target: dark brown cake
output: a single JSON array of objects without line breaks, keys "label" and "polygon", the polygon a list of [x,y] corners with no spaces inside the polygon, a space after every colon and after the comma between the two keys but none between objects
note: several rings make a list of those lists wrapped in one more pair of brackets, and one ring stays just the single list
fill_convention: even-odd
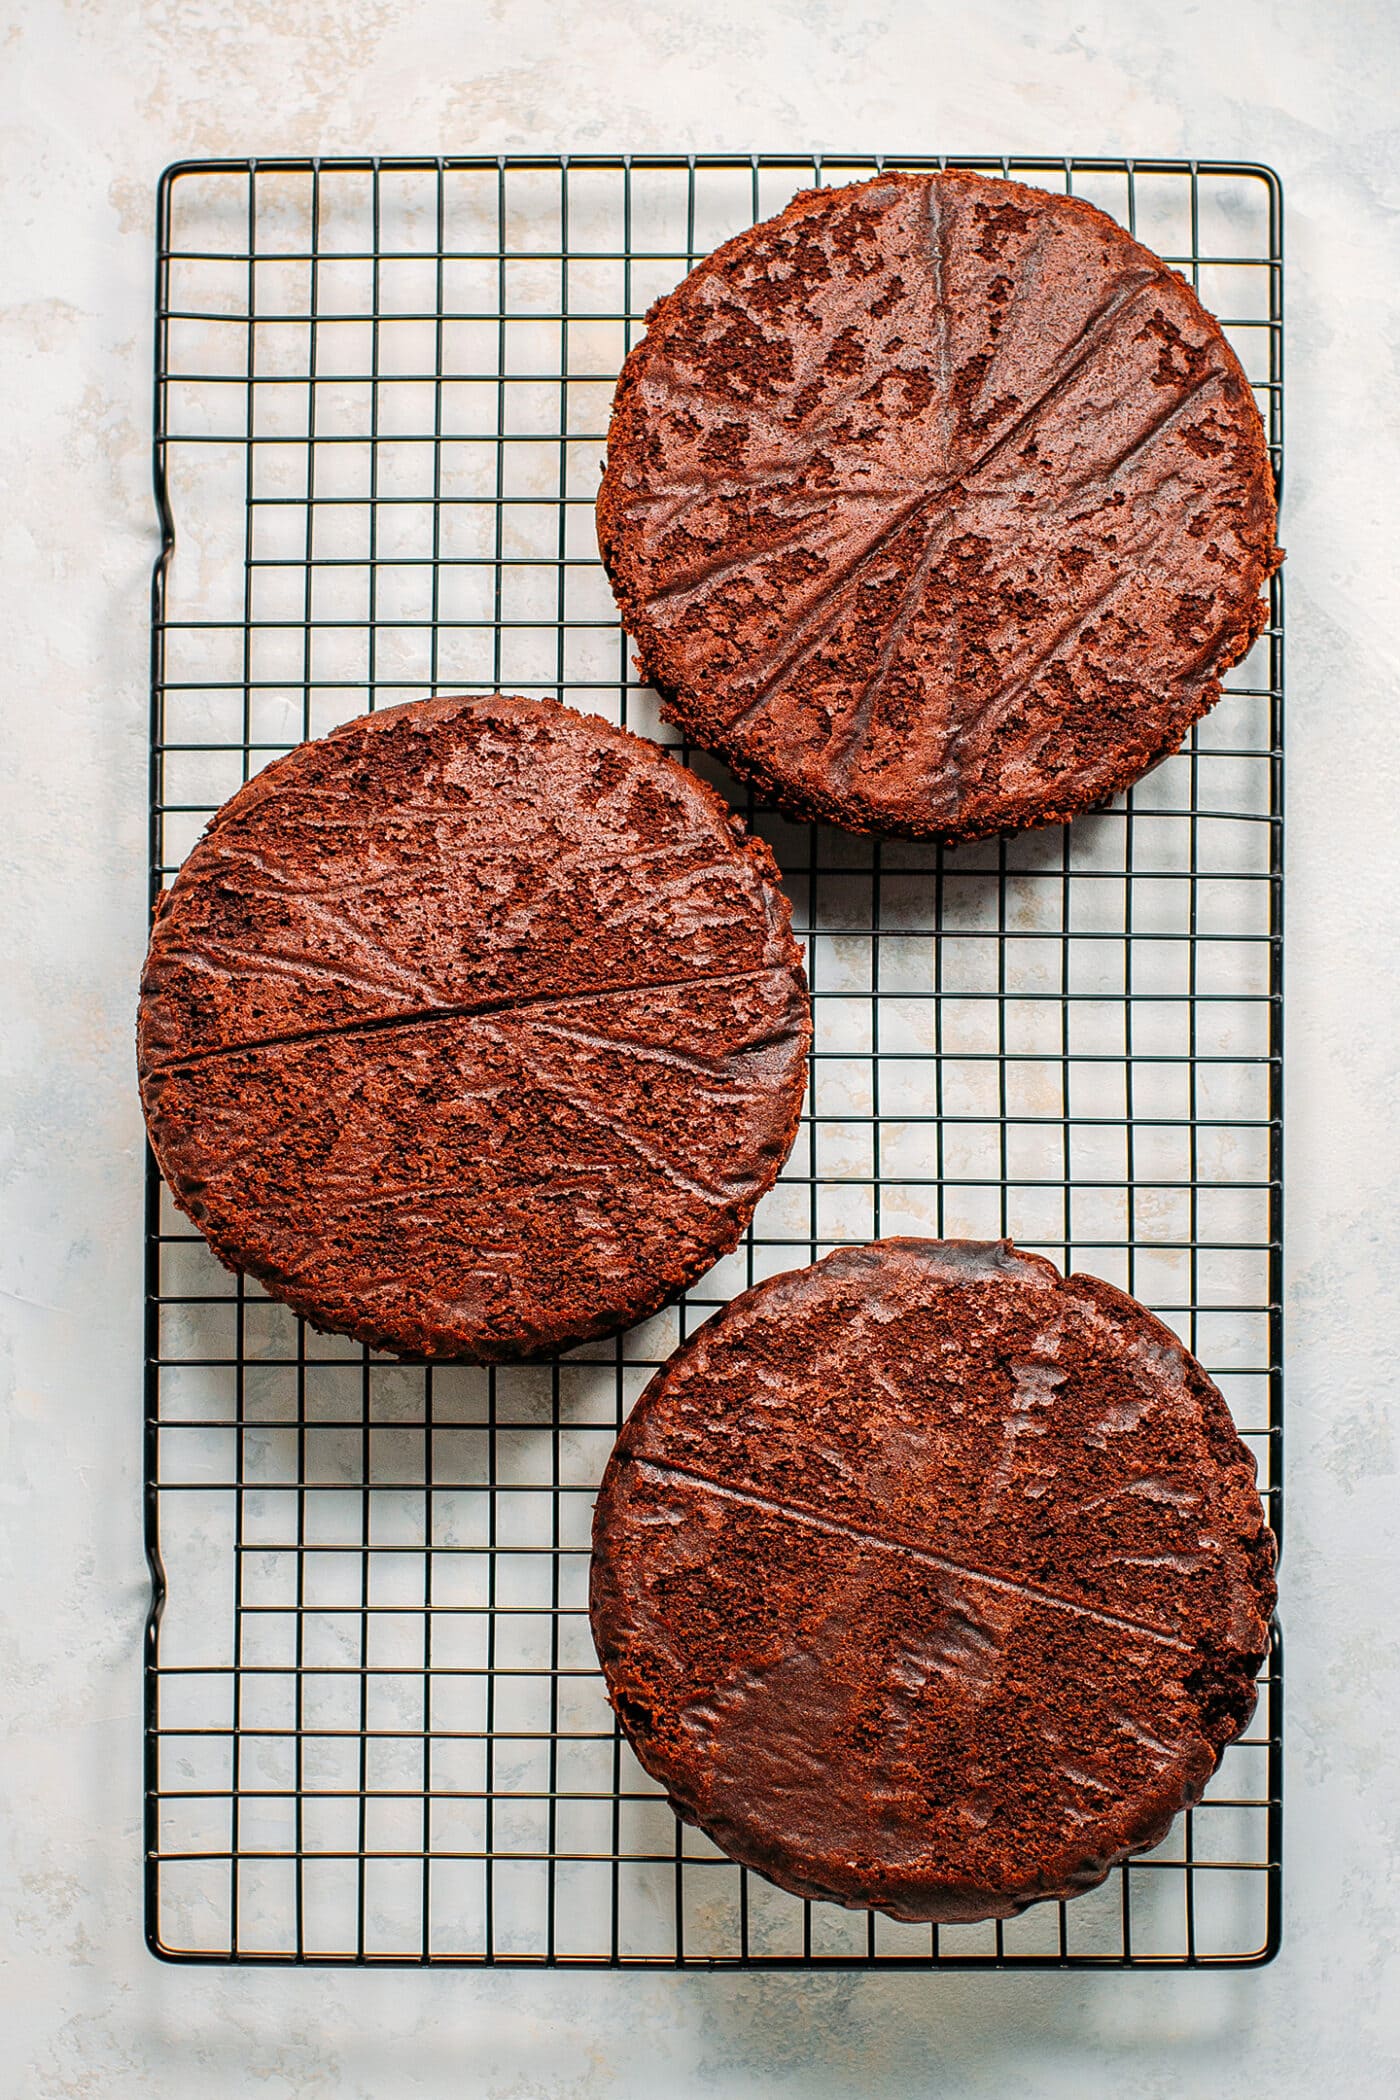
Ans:
[{"label": "dark brown cake", "polygon": [[966,173],[896,175],[798,196],[780,216],[724,244],[656,307],[619,380],[598,507],[599,542],[624,616],[671,720],[795,814],[848,827],[959,840],[1068,818],[1124,788],[1170,751],[1220,695],[1220,674],[1245,654],[1267,618],[1260,590],[1278,563],[1272,478],[1259,413],[1233,351],[1186,281],[1083,200]]},{"label": "dark brown cake", "polygon": [[1254,1483],[1254,1467],[1216,1387],[1165,1326],[1120,1291],[1009,1246],[893,1239],[843,1253],[750,1290],[699,1332],[651,1383],[623,1430],[597,1498],[591,1602],[594,1633],[612,1701],[636,1753],[677,1809],[733,1857],[797,1894],[881,1909],[906,1920],[974,1921],[1095,1886],[1122,1857],[1158,1843],[1250,1717],[1274,1599],[1273,1548]]},{"label": "dark brown cake", "polygon": [[271,765],[221,809],[161,903],[144,974],[137,1038],[151,1143],[174,1196],[228,1265],[248,1271],[313,1322],[395,1352],[489,1361],[540,1352],[612,1331],[651,1312],[733,1246],[792,1145],[803,1096],[809,1024],[803,972],[773,859],[706,786],[649,742],[551,703],[495,697],[414,702],[356,720]]}]

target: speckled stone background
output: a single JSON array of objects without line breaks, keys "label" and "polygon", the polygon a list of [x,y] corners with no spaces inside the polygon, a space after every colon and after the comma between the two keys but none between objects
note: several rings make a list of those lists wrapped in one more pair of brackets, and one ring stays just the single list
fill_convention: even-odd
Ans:
[{"label": "speckled stone background", "polygon": [[[4,108],[3,430],[5,895],[4,1456],[1,1468],[0,2091],[7,2096],[291,2096],[897,2095],[1390,2096],[1400,2090],[1400,1789],[1395,1400],[1388,1371],[1400,1233],[1395,1177],[1397,766],[1392,502],[1400,479],[1396,346],[1400,341],[1400,14],[1391,1],[1237,0],[1222,6],[932,0],[337,0],[10,0],[0,21]],[[1290,1533],[1284,1592],[1290,1663],[1287,1945],[1271,1970],[1236,1975],[675,1977],[175,1971],[144,1954],[139,1922],[140,1630],[147,1594],[139,1540],[140,1134],[130,1052],[134,984],[143,942],[147,575],[155,538],[148,479],[150,219],[159,167],[184,154],[661,147],[1229,154],[1273,161],[1288,190],[1290,674]]]}]

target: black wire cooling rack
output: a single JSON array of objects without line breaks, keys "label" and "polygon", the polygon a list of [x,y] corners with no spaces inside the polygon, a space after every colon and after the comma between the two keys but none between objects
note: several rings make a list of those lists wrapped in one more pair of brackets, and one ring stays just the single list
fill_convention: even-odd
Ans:
[{"label": "black wire cooling rack", "polygon": [[[678,1305],[620,1338],[541,1365],[487,1371],[397,1364],[313,1331],[216,1263],[149,1173],[146,1527],[153,1579],[146,1686],[146,1895],[149,1944],[172,1960],[723,1966],[1176,1966],[1262,1962],[1277,1948],[1281,1866],[1279,1653],[1265,1672],[1256,1722],[1166,1844],[1087,1896],[988,1926],[914,1928],[784,1896],[678,1824],[617,1735],[598,1677],[584,1611],[591,1498],[618,1424],[652,1371],[715,1306],[756,1279],[884,1231],[1015,1239],[1127,1287],[1172,1323],[1225,1389],[1280,1526],[1282,584],[1268,631],[1188,745],[1116,804],[1072,826],[950,852],[790,825],[683,748],[775,845],[806,946],[817,1023],[810,1095],[797,1149],[743,1244]],[[272,756],[377,702],[460,688],[554,694],[671,742],[630,662],[594,545],[592,512],[613,381],[649,303],[722,238],[781,207],[796,189],[935,158],[657,155],[181,163],[161,179],[158,212],[154,473],[164,541],[153,584],[152,892],[170,878],[215,806]],[[1232,163],[959,157],[960,164],[1088,195],[1189,275],[1241,353],[1279,466],[1282,429],[1282,198],[1269,169]]]}]

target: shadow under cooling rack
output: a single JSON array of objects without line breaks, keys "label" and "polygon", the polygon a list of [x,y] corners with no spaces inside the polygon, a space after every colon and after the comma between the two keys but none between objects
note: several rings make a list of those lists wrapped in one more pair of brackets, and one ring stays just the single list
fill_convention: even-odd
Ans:
[{"label": "shadow under cooling rack", "polygon": [[[155,1598],[148,1638],[145,1829],[148,1936],[157,1953],[185,1960],[656,1965],[1213,1965],[1266,1961],[1277,1946],[1281,1863],[1280,1653],[1265,1671],[1256,1721],[1166,1843],[1087,1896],[999,1925],[919,1929],[786,1897],[679,1825],[618,1736],[596,1669],[585,1612],[591,1498],[616,1430],[653,1369],[720,1304],[755,1280],[884,1231],[1016,1240],[1144,1298],[1202,1358],[1226,1393],[1280,1527],[1282,583],[1269,629],[1189,743],[1123,799],[1073,826],[950,852],[790,825],[682,747],[775,847],[807,954],[817,1033],[799,1142],[744,1243],[679,1304],[618,1339],[546,1364],[491,1371],[396,1364],[315,1332],[219,1266],[149,1174],[147,1512]],[[594,544],[592,512],[614,379],[649,305],[710,248],[811,184],[939,163],[926,157],[669,156],[183,163],[161,180],[157,262],[156,481],[165,538],[153,600],[152,892],[170,879],[215,807],[271,757],[374,704],[455,688],[550,694],[675,744],[635,676]],[[1257,393],[1278,470],[1282,432],[1282,203],[1269,170],[1217,162],[962,158],[957,163],[1087,195],[1185,272],[1223,322]]]}]

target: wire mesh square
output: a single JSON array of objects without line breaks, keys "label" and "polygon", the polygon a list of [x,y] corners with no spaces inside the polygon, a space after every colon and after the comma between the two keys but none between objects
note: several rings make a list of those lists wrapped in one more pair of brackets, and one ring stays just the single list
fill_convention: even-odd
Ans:
[{"label": "wire mesh square", "polygon": [[[786,1896],[679,1824],[618,1735],[598,1674],[585,1615],[591,1500],[617,1428],[656,1367],[715,1309],[752,1282],[881,1233],[1004,1236],[1139,1295],[1200,1355],[1226,1393],[1280,1530],[1282,581],[1265,634],[1185,748],[1112,805],[1062,828],[951,850],[791,824],[673,736],[635,675],[595,547],[592,517],[613,381],[649,305],[709,249],[813,184],[949,163],[927,157],[647,156],[188,162],[166,171],[158,202],[154,472],[164,543],[154,578],[150,845],[153,894],[171,878],[216,806],[270,759],[371,706],[439,691],[511,689],[591,709],[669,745],[732,800],[778,854],[806,953],[816,1023],[809,1096],[795,1151],[744,1240],[679,1302],[622,1336],[543,1364],[494,1370],[399,1364],[313,1330],[217,1263],[148,1169],[147,1533],[154,1585],[146,1673],[146,1905],[152,1950],[190,1961],[676,1966],[1203,1966],[1267,1961],[1278,1945],[1281,1865],[1280,1649],[1276,1640],[1254,1725],[1165,1843],[1086,1896],[985,1926],[919,1928]],[[1282,467],[1282,200],[1272,171],[1247,164],[990,157],[959,164],[1088,196],[1191,276],[1244,362]]]}]

